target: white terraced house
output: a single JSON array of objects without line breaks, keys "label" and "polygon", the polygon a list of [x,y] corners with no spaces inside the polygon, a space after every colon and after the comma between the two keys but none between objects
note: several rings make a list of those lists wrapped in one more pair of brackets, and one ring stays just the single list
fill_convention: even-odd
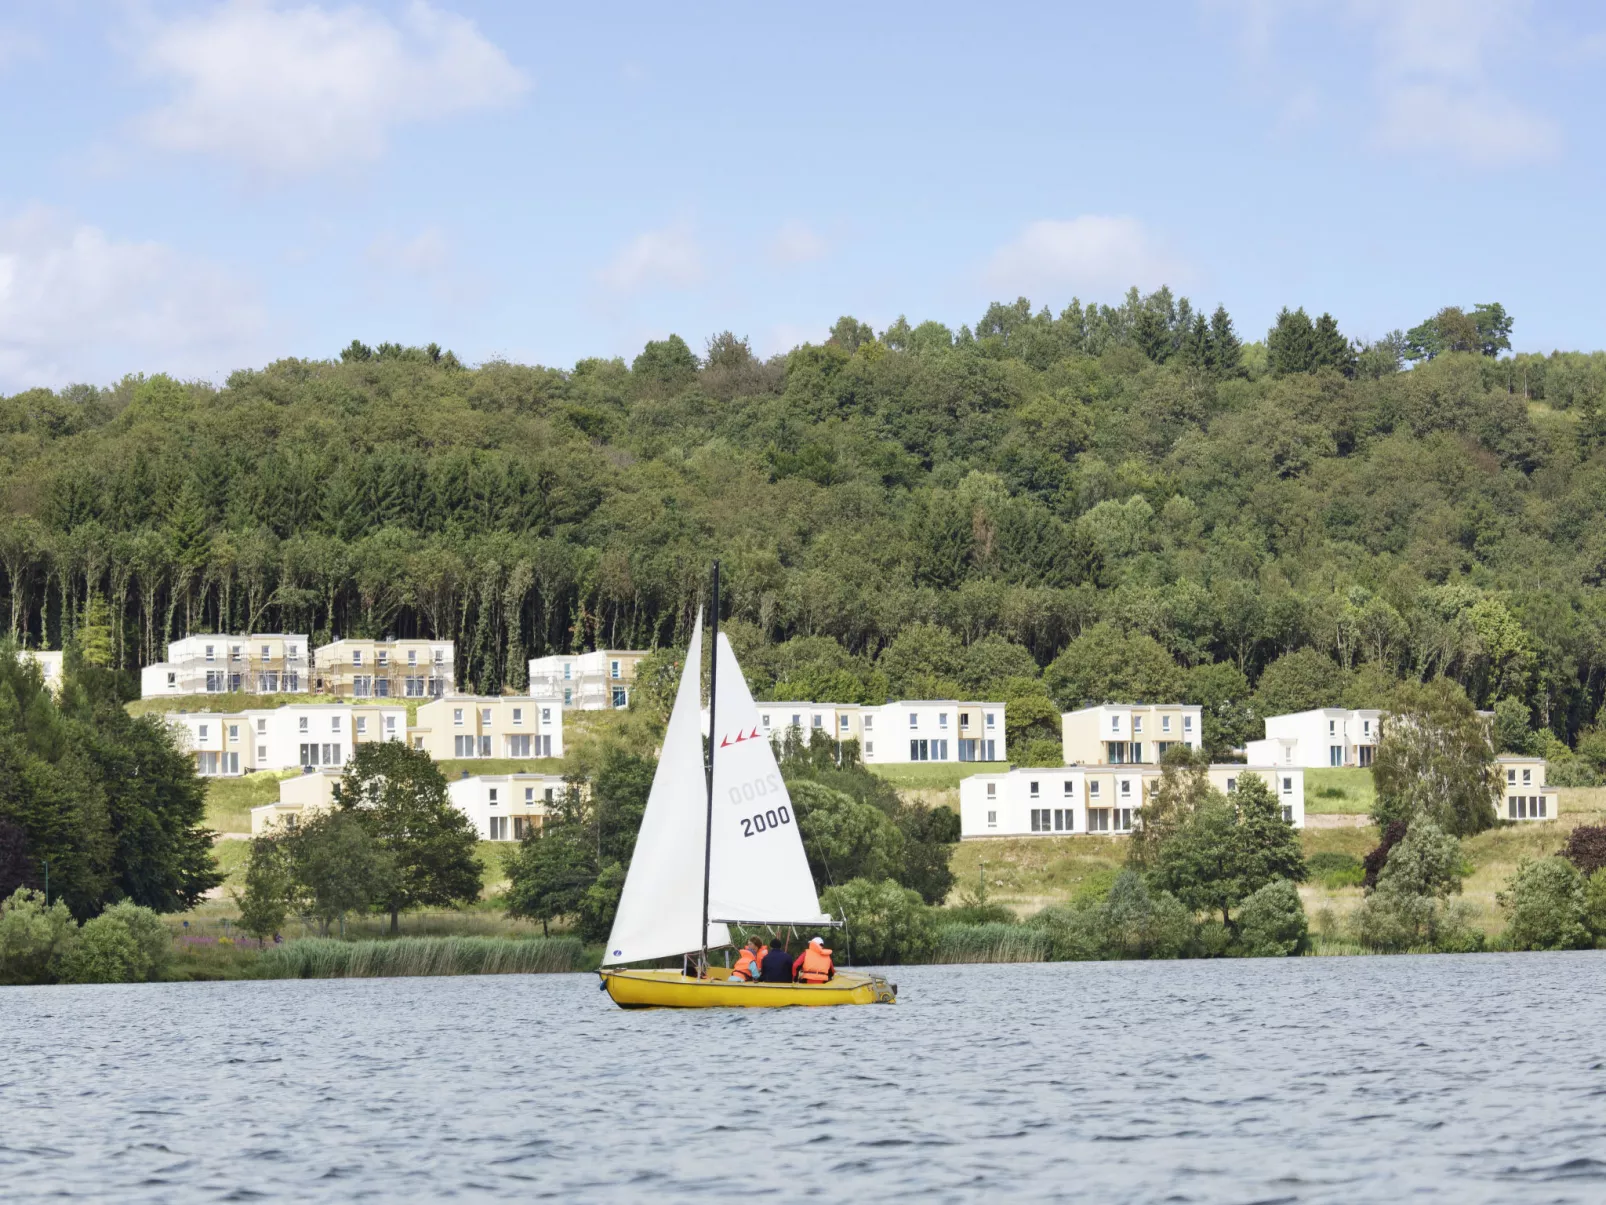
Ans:
[{"label": "white terraced house", "polygon": [[[1067,766],[1059,768],[1017,768],[1006,772],[971,775],[960,782],[961,839],[1089,834],[1098,835],[1130,833],[1139,823],[1138,810],[1162,777],[1158,765],[1129,765]],[[1257,775],[1270,786],[1281,805],[1284,818],[1299,829],[1305,824],[1303,769],[1219,764],[1208,767],[1207,775],[1212,785],[1230,796],[1246,775]]]},{"label": "white terraced house", "polygon": [[372,741],[404,741],[407,733],[405,706],[398,705],[297,704],[276,708],[227,713],[188,712],[168,713],[164,718],[179,734],[181,747],[194,757],[198,773],[204,777],[233,776],[259,771],[314,767],[342,767],[359,744]]},{"label": "white terraced house", "polygon": [[1158,765],[1171,747],[1179,745],[1196,750],[1202,746],[1202,708],[1194,704],[1127,704],[1107,703],[1066,713],[1062,717],[1063,754],[1066,765],[1118,765],[1135,764]]},{"label": "white terraced house", "polygon": [[566,787],[563,777],[556,774],[517,773],[513,774],[467,776],[448,782],[450,801],[472,821],[481,840],[514,841],[523,839],[528,833],[539,830],[550,808],[561,800]]},{"label": "white terraced house", "polygon": [[648,653],[644,650],[598,650],[588,653],[552,655],[531,659],[528,666],[529,690],[532,695],[552,695],[558,697],[565,708],[584,710],[624,709],[628,707],[638,664]]},{"label": "white terraced house", "polygon": [[478,758],[525,759],[563,757],[563,708],[559,698],[519,696],[457,696],[427,703],[418,708],[416,724],[408,730],[409,743],[438,760]]},{"label": "white terraced house", "polygon": [[455,647],[451,641],[416,639],[392,640],[340,639],[319,647],[315,653],[314,688],[320,693],[343,699],[433,699],[452,695],[455,690]]},{"label": "white terraced house", "polygon": [[1268,717],[1265,721],[1265,738],[1248,742],[1246,748],[1247,760],[1257,764],[1297,766],[1309,769],[1349,767],[1363,768],[1371,765],[1381,734],[1381,712],[1374,709],[1325,708]]},{"label": "white terraced house", "polygon": [[[989,762],[1005,760],[1005,704],[998,702],[970,702],[951,700],[894,701],[880,706],[786,701],[758,701],[761,735],[779,740],[795,729],[805,741],[818,731],[837,741],[858,740],[861,760],[869,764],[897,764],[917,762]],[[706,733],[708,718],[705,708],[702,721]]]},{"label": "white terraced house", "polygon": [[254,694],[306,693],[310,688],[310,645],[306,635],[269,633],[241,635],[192,635],[170,643],[166,661],[145,666],[141,672],[141,693],[143,698],[231,692]]},{"label": "white terraced house", "polygon": [[1509,755],[1496,757],[1497,771],[1501,786],[1501,801],[1497,808],[1497,818],[1515,821],[1556,819],[1558,815],[1557,798],[1554,788],[1546,788],[1546,762],[1543,758]]}]

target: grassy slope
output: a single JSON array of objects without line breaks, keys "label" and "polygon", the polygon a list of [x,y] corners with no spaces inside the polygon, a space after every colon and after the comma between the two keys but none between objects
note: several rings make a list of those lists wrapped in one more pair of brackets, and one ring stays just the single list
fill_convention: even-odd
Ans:
[{"label": "grassy slope", "polygon": [[1307,814],[1369,814],[1376,798],[1370,769],[1349,768],[1345,769],[1315,769],[1305,771],[1305,801]]},{"label": "grassy slope", "polygon": [[279,801],[279,785],[284,779],[297,776],[295,771],[261,772],[234,778],[215,778],[207,780],[207,826],[221,833],[250,833],[250,812],[252,808]]},{"label": "grassy slope", "polygon": [[1009,769],[1009,763],[976,763],[901,764],[869,765],[867,769],[898,787],[922,790],[956,790],[962,779],[978,773],[997,773]]}]

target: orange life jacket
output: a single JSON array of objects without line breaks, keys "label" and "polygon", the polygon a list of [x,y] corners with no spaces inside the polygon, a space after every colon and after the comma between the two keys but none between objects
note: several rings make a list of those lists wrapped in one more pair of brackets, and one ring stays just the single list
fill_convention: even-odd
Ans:
[{"label": "orange life jacket", "polygon": [[811,944],[803,951],[803,959],[798,978],[804,983],[823,983],[829,980],[834,969],[831,957],[831,950]]},{"label": "orange life jacket", "polygon": [[750,950],[743,948],[732,971],[731,977],[749,981],[756,977],[758,957]]}]

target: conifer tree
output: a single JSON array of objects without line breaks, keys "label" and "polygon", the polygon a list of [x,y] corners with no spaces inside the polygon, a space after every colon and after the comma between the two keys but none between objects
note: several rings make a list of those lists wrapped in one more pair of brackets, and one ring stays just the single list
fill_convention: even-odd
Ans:
[{"label": "conifer tree", "polygon": [[1273,375],[1279,377],[1311,371],[1315,365],[1315,329],[1303,307],[1291,312],[1285,306],[1279,313],[1275,325],[1267,336],[1268,365]]},{"label": "conifer tree", "polygon": [[1222,305],[1218,305],[1210,320],[1210,347],[1212,366],[1216,375],[1223,379],[1239,377],[1243,375],[1241,342],[1235,333],[1230,316]]},{"label": "conifer tree", "polygon": [[1157,364],[1166,362],[1171,350],[1171,334],[1164,315],[1155,308],[1145,306],[1138,311],[1134,327],[1134,342],[1146,357]]},{"label": "conifer tree", "polygon": [[1183,339],[1181,351],[1182,361],[1191,370],[1213,372],[1215,367],[1209,327],[1203,314],[1197,314],[1194,318]]},{"label": "conifer tree", "polygon": [[1336,369],[1347,377],[1354,377],[1357,360],[1354,349],[1341,333],[1335,319],[1325,311],[1316,322],[1313,333],[1313,348],[1312,369],[1327,367]]}]

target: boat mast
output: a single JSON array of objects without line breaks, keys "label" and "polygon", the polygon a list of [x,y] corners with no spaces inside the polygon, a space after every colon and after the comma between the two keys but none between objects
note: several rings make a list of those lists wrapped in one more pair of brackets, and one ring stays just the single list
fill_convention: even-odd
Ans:
[{"label": "boat mast", "polygon": [[704,969],[708,964],[707,933],[708,929],[711,873],[711,842],[713,813],[714,761],[718,738],[716,719],[717,697],[717,663],[719,612],[719,563],[716,558],[712,567],[710,630],[710,675],[709,738],[706,768],[707,784],[707,806],[705,830],[705,857],[702,908],[702,956],[701,965]]}]

